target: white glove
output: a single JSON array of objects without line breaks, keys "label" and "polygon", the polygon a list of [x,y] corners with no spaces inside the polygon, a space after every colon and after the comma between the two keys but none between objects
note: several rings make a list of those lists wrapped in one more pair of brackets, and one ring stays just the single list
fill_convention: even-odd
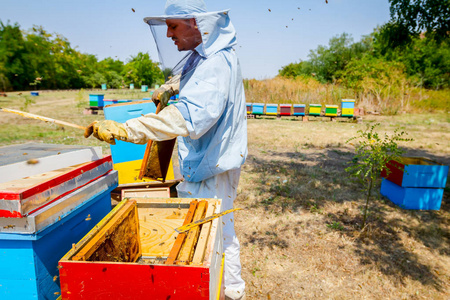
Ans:
[{"label": "white glove", "polygon": [[174,76],[168,81],[159,88],[155,90],[152,96],[152,101],[155,103],[156,107],[160,101],[161,104],[161,109],[162,109],[168,105],[168,101],[169,101],[171,97],[179,93],[179,90],[181,74],[179,74]]},{"label": "white glove", "polygon": [[148,140],[159,141],[169,140],[179,136],[188,136],[189,134],[184,117],[182,115],[175,105],[171,105],[162,110],[158,114],[150,113],[144,116],[128,120],[125,124],[124,123],[127,133],[127,142],[130,142],[138,144],[145,144]]}]

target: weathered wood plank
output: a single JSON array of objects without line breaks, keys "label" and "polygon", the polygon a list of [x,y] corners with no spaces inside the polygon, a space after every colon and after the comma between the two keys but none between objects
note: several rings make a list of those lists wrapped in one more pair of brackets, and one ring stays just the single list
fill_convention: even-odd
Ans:
[{"label": "weathered wood plank", "polygon": [[[166,264],[173,264],[175,261],[179,253],[187,234],[185,233],[181,233],[183,234],[178,234],[177,238],[175,242],[165,263]],[[184,222],[183,225],[189,224],[192,220],[198,203],[199,202],[195,200],[191,202],[190,201],[190,206]]]},{"label": "weathered wood plank", "polygon": [[[198,237],[200,230],[198,226],[188,232],[186,240],[181,249],[176,264],[185,265],[189,264],[192,259],[194,253],[194,249],[197,242]],[[198,203],[193,220],[193,222],[197,221],[203,218],[207,210],[208,202],[203,200]]]},{"label": "weathered wood plank", "polygon": [[[210,232],[211,226],[211,222],[206,222],[208,223],[203,224],[194,254],[194,256],[192,260],[192,264],[197,264],[201,265],[203,262],[204,255],[206,250],[206,246],[208,241],[208,239]],[[207,209],[206,213],[205,218],[213,215],[215,207],[216,206],[210,204]]]}]

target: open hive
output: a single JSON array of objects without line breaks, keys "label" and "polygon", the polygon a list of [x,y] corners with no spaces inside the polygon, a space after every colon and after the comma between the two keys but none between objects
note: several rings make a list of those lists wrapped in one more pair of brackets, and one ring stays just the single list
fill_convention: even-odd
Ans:
[{"label": "open hive", "polygon": [[214,199],[139,198],[127,198],[120,203],[60,260],[61,299],[108,299],[112,298],[129,299],[148,299],[148,295],[152,295],[152,299],[215,299],[223,297],[223,288],[221,284],[223,271],[223,255],[222,224],[220,218],[193,228],[186,233],[178,234],[174,229],[188,223],[220,212],[222,201]]}]

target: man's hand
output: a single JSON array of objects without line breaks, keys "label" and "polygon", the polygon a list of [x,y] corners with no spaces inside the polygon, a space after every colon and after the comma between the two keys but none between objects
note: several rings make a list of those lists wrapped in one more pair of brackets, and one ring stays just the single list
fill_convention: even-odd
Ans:
[{"label": "man's hand", "polygon": [[116,145],[115,139],[125,141],[129,138],[126,130],[123,124],[110,120],[105,120],[103,121],[95,121],[86,128],[84,135],[85,138],[89,137],[91,134],[98,139],[106,142],[112,145]]},{"label": "man's hand", "polygon": [[171,97],[179,93],[179,88],[181,75],[177,75],[173,77],[159,88],[155,90],[152,96],[152,101],[154,102],[156,106],[160,103],[161,103],[161,109],[162,109],[167,106],[169,101]]}]

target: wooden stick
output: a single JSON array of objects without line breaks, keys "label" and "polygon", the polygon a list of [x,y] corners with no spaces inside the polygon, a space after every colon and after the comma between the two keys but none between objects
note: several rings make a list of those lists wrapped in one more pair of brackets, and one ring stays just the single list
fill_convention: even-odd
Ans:
[{"label": "wooden stick", "polygon": [[[185,242],[182,247],[178,258],[176,264],[179,265],[188,265],[192,259],[194,252],[195,245],[196,245],[199,233],[200,230],[198,226],[189,231]],[[198,204],[193,220],[194,222],[198,220],[202,219],[206,211],[208,203],[206,200],[201,200]]]},{"label": "wooden stick", "polygon": [[29,118],[43,121],[57,124],[59,125],[71,127],[84,130],[86,129],[85,127],[75,124],[50,118],[37,115],[17,110],[5,108],[1,108],[2,111],[17,114],[27,118]]},{"label": "wooden stick", "polygon": [[[187,235],[186,233],[180,233],[182,234],[178,234],[177,238],[174,244],[166,261],[165,260],[165,264],[169,265],[174,264],[175,261],[179,253],[183,243]],[[195,200],[190,202],[190,206],[188,212],[184,221],[183,225],[189,224],[192,220],[194,216],[195,210],[197,206],[198,201]]]}]

